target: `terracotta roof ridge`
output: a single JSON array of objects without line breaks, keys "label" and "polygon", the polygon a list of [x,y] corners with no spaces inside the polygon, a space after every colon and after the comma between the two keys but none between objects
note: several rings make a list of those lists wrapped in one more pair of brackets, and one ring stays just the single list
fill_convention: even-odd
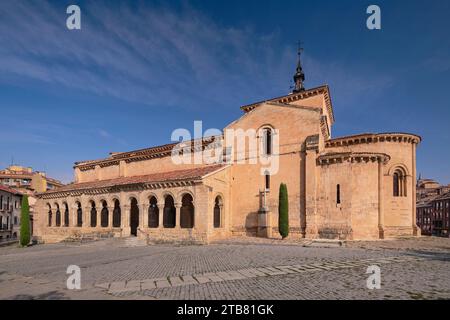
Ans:
[{"label": "terracotta roof ridge", "polygon": [[[87,165],[91,165],[95,163],[112,162],[117,161],[130,156],[137,156],[143,154],[155,154],[159,152],[166,152],[181,142],[175,142],[151,147],[121,152],[116,152],[110,153],[110,157],[104,158],[91,160],[79,161],[75,162],[75,167]],[[185,141],[181,141],[184,143],[192,143],[197,141],[201,141],[206,144],[209,144],[213,142],[218,138],[222,138],[222,135],[217,135],[215,136],[211,136],[198,138]]]},{"label": "terracotta roof ridge", "polygon": [[54,190],[50,190],[46,192],[40,193],[37,195],[46,195],[63,192],[78,191],[101,188],[109,188],[117,186],[123,186],[136,184],[157,183],[192,180],[197,180],[227,166],[226,164],[213,164],[209,165],[206,165],[194,168],[174,170],[162,172],[157,172],[149,174],[125,177],[120,177],[109,179],[75,183],[69,184]]},{"label": "terracotta roof ridge", "polygon": [[326,84],[320,86],[308,89],[305,90],[297,93],[290,93],[280,96],[263,100],[258,101],[244,105],[243,105],[239,108],[243,109],[247,107],[248,107],[260,104],[267,102],[271,102],[277,100],[292,96],[296,96],[302,93],[309,93],[307,92],[323,89],[328,88],[328,85]]},{"label": "terracotta roof ridge", "polygon": [[16,189],[3,185],[0,184],[0,190],[6,192],[7,192],[14,194],[23,195],[23,193]]}]

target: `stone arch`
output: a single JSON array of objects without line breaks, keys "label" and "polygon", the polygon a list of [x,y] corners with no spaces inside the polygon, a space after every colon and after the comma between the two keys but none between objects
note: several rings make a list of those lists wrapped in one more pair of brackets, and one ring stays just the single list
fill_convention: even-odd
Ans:
[{"label": "stone arch", "polygon": [[97,209],[96,204],[94,200],[89,200],[88,202],[90,205],[90,226],[92,227],[96,227],[97,225]]},{"label": "stone arch", "polygon": [[181,199],[180,218],[180,227],[183,228],[193,228],[194,226],[195,210],[194,204],[194,200],[193,196],[189,193],[184,193]]},{"label": "stone arch", "polygon": [[140,203],[140,199],[141,200],[139,195],[134,193],[131,193],[126,195],[126,202],[130,204],[131,204],[131,200],[134,198],[138,203]]},{"label": "stone arch", "polygon": [[222,223],[223,217],[223,196],[220,194],[216,194],[215,199],[214,197],[213,217],[213,224],[214,228],[221,228],[223,225],[223,221]]},{"label": "stone arch", "polygon": [[174,198],[176,201],[176,203],[180,203],[182,202],[182,198],[185,194],[189,194],[194,200],[194,193],[189,189],[183,189],[177,193],[176,198]]},{"label": "stone arch", "polygon": [[108,203],[105,199],[101,200],[100,201],[102,209],[101,210],[100,224],[102,228],[108,227],[109,223],[109,214]]},{"label": "stone arch", "polygon": [[173,196],[170,192],[166,192],[164,196],[164,203],[163,220],[163,224],[164,228],[174,228],[176,224],[176,215],[175,200]]},{"label": "stone arch", "polygon": [[158,198],[154,195],[150,194],[148,200],[149,204],[148,209],[148,227],[151,228],[158,228],[159,226],[159,215]]},{"label": "stone arch", "polygon": [[144,194],[144,198],[147,202],[148,201],[153,197],[154,197],[158,200],[159,200],[159,196],[154,192],[149,192]]},{"label": "stone arch", "polygon": [[407,166],[401,163],[397,163],[392,165],[391,165],[388,171],[388,175],[392,176],[394,174],[395,170],[399,169],[403,170],[404,174],[407,176],[411,175],[410,174]]},{"label": "stone arch", "polygon": [[257,136],[259,140],[259,147],[261,148],[262,152],[259,153],[266,156],[269,156],[273,154],[273,137],[275,134],[275,129],[273,125],[266,123],[258,128],[257,132]]},{"label": "stone arch", "polygon": [[165,200],[168,195],[169,195],[173,198],[174,202],[174,204],[177,198],[173,192],[169,191],[164,191],[162,194],[162,198]]}]

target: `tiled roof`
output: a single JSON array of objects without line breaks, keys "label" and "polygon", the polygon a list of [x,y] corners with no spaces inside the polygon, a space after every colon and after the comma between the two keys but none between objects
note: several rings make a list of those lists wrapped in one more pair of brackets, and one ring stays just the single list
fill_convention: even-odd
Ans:
[{"label": "tiled roof", "polygon": [[443,200],[450,199],[450,192],[449,192],[442,194],[435,198],[435,200]]},{"label": "tiled roof", "polygon": [[[170,156],[173,148],[180,143],[178,142],[158,146],[125,152],[112,152],[108,158],[75,162],[74,168],[80,168],[82,171],[87,170],[94,169],[95,165],[105,166],[112,165],[117,165],[119,161],[124,160],[127,162],[145,160],[157,157]],[[191,145],[192,152],[197,147],[197,143],[201,148],[205,148],[213,144],[212,143],[220,141],[221,136],[212,136],[191,140],[183,142],[187,145]]]},{"label": "tiled roof", "polygon": [[101,188],[105,188],[138,184],[145,183],[153,183],[166,182],[190,180],[199,180],[206,175],[222,168],[226,165],[218,164],[220,165],[210,165],[196,168],[155,173],[153,174],[136,176],[115,178],[115,179],[102,180],[89,182],[68,184],[59,188],[42,193],[40,195],[72,191],[77,191]]},{"label": "tiled roof", "polygon": [[8,192],[9,193],[18,195],[22,195],[23,194],[19,191],[15,189],[13,189],[3,185],[0,185],[0,191]]},{"label": "tiled roof", "polygon": [[418,200],[416,204],[416,207],[426,207],[431,206],[433,201],[437,200],[440,196],[441,195],[432,195]]}]

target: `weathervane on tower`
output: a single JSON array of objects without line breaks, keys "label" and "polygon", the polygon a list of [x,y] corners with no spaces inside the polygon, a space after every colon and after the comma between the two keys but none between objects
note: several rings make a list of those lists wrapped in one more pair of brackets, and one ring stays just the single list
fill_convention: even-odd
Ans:
[{"label": "weathervane on tower", "polygon": [[294,81],[294,86],[293,93],[297,93],[305,90],[303,82],[304,82],[305,78],[305,76],[303,72],[301,64],[301,60],[300,58],[303,51],[302,43],[300,40],[298,43],[298,53],[297,51],[298,56],[298,60],[297,65],[296,72],[293,77]]}]

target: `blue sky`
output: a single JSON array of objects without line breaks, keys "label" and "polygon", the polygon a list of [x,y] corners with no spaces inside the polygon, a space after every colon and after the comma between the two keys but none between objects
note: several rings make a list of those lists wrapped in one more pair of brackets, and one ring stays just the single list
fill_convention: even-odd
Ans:
[{"label": "blue sky", "polygon": [[[336,120],[332,132],[334,137],[364,132],[402,131],[416,133],[424,138],[418,150],[418,171],[422,176],[436,179],[443,183],[450,183],[450,103],[447,95],[450,90],[450,40],[448,18],[450,14],[450,1],[322,1],[224,1],[214,0],[180,1],[73,1],[1,1],[0,13],[0,168],[9,165],[13,156],[15,163],[34,167],[66,182],[72,181],[72,166],[75,161],[106,157],[110,151],[126,151],[170,142],[171,132],[178,127],[193,130],[193,120],[202,120],[204,128],[222,128],[241,115],[240,105],[289,93],[296,61],[296,43],[299,38],[304,42],[303,64],[307,88],[325,84],[330,85]],[[66,28],[66,9],[69,4],[79,4],[82,14],[82,30],[71,31]],[[369,31],[366,27],[366,8],[372,3],[381,6],[382,30]]]}]

